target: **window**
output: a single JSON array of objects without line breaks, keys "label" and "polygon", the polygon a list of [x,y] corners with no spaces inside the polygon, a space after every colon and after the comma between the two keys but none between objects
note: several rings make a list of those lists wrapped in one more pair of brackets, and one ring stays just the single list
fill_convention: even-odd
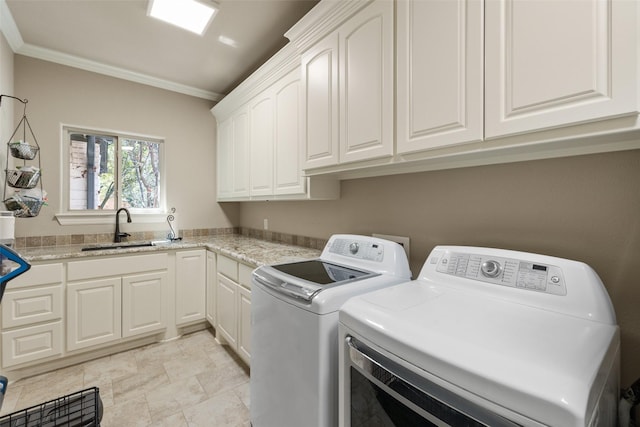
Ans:
[{"label": "window", "polygon": [[128,208],[132,213],[162,213],[164,208],[163,191],[163,141],[158,138],[146,137],[78,128],[63,127],[63,155],[67,162],[65,178],[66,194],[63,201],[66,215],[95,215],[102,212],[112,215],[114,211],[122,207]]}]

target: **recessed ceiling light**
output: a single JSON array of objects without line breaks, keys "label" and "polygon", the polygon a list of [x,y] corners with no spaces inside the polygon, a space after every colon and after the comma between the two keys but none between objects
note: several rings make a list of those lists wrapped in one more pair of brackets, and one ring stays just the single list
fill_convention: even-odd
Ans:
[{"label": "recessed ceiling light", "polygon": [[217,6],[212,2],[203,3],[195,0],[149,0],[147,15],[177,26],[200,35],[204,34],[210,23],[218,10]]}]

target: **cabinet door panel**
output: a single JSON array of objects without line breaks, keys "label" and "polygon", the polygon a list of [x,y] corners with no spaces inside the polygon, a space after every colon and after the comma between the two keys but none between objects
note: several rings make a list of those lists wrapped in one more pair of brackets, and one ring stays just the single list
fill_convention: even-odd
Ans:
[{"label": "cabinet door panel", "polygon": [[302,176],[300,149],[302,144],[301,121],[301,110],[300,75],[298,69],[284,78],[279,87],[276,88],[275,98],[276,106],[275,133],[275,165],[274,194],[305,194],[305,179]]},{"label": "cabinet door panel", "polygon": [[232,196],[236,197],[249,196],[249,171],[248,167],[249,161],[248,153],[249,145],[249,120],[246,106],[240,111],[232,117],[232,129],[233,135],[232,139],[233,161],[233,191]]},{"label": "cabinet door panel", "polygon": [[116,278],[86,282],[67,284],[67,349],[71,351],[116,340],[121,338],[121,278]]},{"label": "cabinet door panel", "polygon": [[341,37],[340,50],[341,57],[340,76],[341,105],[340,126],[341,130],[340,163],[374,158],[393,154],[393,23],[393,2],[385,1],[377,1],[370,5],[340,28]]},{"label": "cabinet door panel", "polygon": [[305,168],[311,168],[338,164],[338,95],[338,34],[336,33],[322,40],[304,54],[302,58],[302,68],[305,91],[303,96],[304,100],[303,106],[304,110],[303,129],[305,129],[303,151]]},{"label": "cabinet door panel", "polygon": [[237,348],[237,307],[236,296],[239,286],[222,275],[218,274],[216,301],[217,305],[217,333],[222,334],[223,338],[228,342],[231,347]]},{"label": "cabinet door panel", "polygon": [[217,277],[216,258],[215,253],[207,251],[207,278],[206,297],[207,301],[206,312],[206,317],[210,324],[214,327],[216,326],[216,281]]},{"label": "cabinet door panel", "polygon": [[637,112],[637,76],[634,70],[637,56],[636,1],[593,0],[576,1],[568,0],[537,2],[519,0],[486,1],[486,109],[485,136],[491,137],[561,126]]},{"label": "cabinet door panel", "polygon": [[261,96],[253,102],[250,108],[250,138],[251,142],[250,149],[251,166],[250,173],[250,195],[253,196],[269,195],[273,194],[273,161],[274,139],[274,119],[275,115],[273,98],[268,93]]},{"label": "cabinet door panel", "polygon": [[243,360],[248,364],[250,364],[251,354],[251,295],[250,291],[244,288],[240,287],[238,297],[238,353]]},{"label": "cabinet door panel", "polygon": [[166,295],[167,273],[151,273],[139,275],[123,277],[122,282],[123,291],[122,307],[123,337],[128,337],[162,330],[166,327],[166,323],[163,309],[165,303]]},{"label": "cabinet door panel", "polygon": [[398,2],[398,30],[397,53],[398,57],[397,118],[398,133],[397,148],[399,154],[482,140],[483,135],[483,53],[482,2],[477,0],[437,1],[416,1],[402,0]]},{"label": "cabinet door panel", "polygon": [[176,324],[180,325],[191,322],[205,319],[206,303],[206,254],[204,250],[196,250],[192,251],[176,252],[176,292],[175,296],[176,304]]},{"label": "cabinet door panel", "polygon": [[227,119],[219,124],[217,146],[216,150],[217,156],[217,198],[220,199],[231,197],[233,193],[233,134],[232,119]]}]

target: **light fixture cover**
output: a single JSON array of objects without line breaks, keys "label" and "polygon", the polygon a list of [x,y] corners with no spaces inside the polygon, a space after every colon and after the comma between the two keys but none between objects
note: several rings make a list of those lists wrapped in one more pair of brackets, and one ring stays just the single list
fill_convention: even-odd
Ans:
[{"label": "light fixture cover", "polygon": [[147,15],[166,22],[195,33],[201,35],[205,32],[218,10],[217,6],[212,2],[203,3],[195,0],[149,0]]}]

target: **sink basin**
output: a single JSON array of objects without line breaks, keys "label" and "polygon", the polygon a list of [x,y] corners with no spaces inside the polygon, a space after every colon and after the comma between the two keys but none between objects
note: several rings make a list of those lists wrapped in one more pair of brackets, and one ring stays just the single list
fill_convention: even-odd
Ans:
[{"label": "sink basin", "polygon": [[143,247],[154,246],[154,242],[126,242],[124,243],[114,243],[99,245],[83,247],[80,251],[91,251],[102,250],[123,249],[134,248],[139,247]]}]

